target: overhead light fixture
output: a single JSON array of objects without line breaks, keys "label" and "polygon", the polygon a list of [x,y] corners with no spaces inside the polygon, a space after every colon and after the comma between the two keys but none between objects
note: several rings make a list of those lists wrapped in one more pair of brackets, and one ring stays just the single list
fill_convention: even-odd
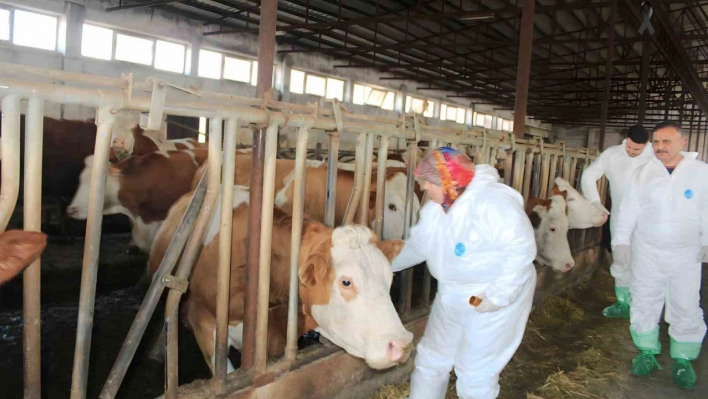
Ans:
[{"label": "overhead light fixture", "polygon": [[493,13],[488,13],[486,14],[481,14],[465,16],[464,15],[459,18],[460,20],[467,21],[484,20],[495,19],[496,15]]}]

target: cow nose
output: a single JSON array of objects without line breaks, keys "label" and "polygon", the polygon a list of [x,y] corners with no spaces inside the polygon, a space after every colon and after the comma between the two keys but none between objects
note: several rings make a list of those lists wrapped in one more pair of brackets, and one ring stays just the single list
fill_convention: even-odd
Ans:
[{"label": "cow nose", "polygon": [[406,361],[410,355],[410,351],[411,345],[399,340],[391,340],[388,344],[387,352],[390,360],[395,363],[401,363]]},{"label": "cow nose", "polygon": [[575,263],[574,260],[565,264],[565,270],[566,272],[570,270],[574,267]]}]

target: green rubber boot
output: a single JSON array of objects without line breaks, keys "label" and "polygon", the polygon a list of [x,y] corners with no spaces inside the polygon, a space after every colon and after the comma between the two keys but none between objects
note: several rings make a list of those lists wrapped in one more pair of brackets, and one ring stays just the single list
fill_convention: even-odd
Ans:
[{"label": "green rubber boot", "polygon": [[619,318],[628,319],[630,315],[629,306],[630,308],[631,296],[628,287],[619,287],[615,286],[614,289],[617,298],[617,302],[608,307],[603,310],[603,316],[610,318]]},{"label": "green rubber boot", "polygon": [[653,354],[646,352],[642,352],[633,358],[631,367],[631,371],[634,375],[641,376],[646,376],[654,372],[657,368],[661,370],[661,368]]},{"label": "green rubber boot", "polygon": [[684,389],[691,390],[695,389],[696,384],[697,380],[697,376],[694,370],[690,361],[683,359],[676,359],[673,368],[673,374],[674,382],[680,387]]}]

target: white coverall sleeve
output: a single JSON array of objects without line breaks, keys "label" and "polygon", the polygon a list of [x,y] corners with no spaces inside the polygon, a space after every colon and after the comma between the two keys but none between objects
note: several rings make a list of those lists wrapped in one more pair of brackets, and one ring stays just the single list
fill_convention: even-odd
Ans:
[{"label": "white coverall sleeve", "polygon": [[618,219],[616,227],[616,231],[611,243],[612,247],[620,245],[630,245],[631,237],[635,229],[639,210],[640,191],[641,189],[639,172],[640,169],[635,170],[632,176],[630,186],[620,205]]},{"label": "white coverall sleeve", "polygon": [[534,232],[528,217],[519,204],[514,203],[512,199],[501,200],[497,198],[492,201],[485,201],[486,227],[491,234],[491,238],[498,256],[498,266],[501,270],[497,279],[491,283],[489,289],[484,292],[486,297],[499,307],[504,307],[515,302],[529,278],[530,272],[535,273],[533,262],[536,256],[536,248]]},{"label": "white coverall sleeve", "polygon": [[425,241],[426,221],[430,219],[424,216],[424,209],[422,209],[417,224],[411,228],[409,236],[406,240],[402,249],[398,256],[391,262],[392,271],[395,272],[401,271],[426,261],[426,257],[422,254],[421,247],[421,243]]},{"label": "white coverall sleeve", "polygon": [[601,198],[597,186],[597,181],[605,174],[606,168],[606,159],[605,152],[602,152],[599,157],[595,159],[582,175],[581,180],[581,187],[583,196],[590,202],[601,202]]},{"label": "white coverall sleeve", "polygon": [[701,216],[701,224],[702,246],[704,247],[708,246],[708,184],[706,184],[704,179],[704,188],[702,208]]}]

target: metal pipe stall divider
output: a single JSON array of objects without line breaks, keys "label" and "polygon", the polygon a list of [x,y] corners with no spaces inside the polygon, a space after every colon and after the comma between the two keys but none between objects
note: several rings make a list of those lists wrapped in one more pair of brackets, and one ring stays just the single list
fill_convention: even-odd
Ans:
[{"label": "metal pipe stall divider", "polygon": [[[217,199],[220,183],[221,160],[222,118],[213,118],[209,124],[208,157],[208,183],[204,203],[197,217],[193,231],[188,240],[178,268],[176,274],[170,278],[186,284],[201,246],[206,228],[211,218]],[[180,299],[183,292],[173,289],[168,294],[165,310],[165,324],[167,331],[167,344],[166,363],[167,385],[165,397],[169,399],[176,399],[178,394],[178,334],[179,316],[178,312]]]},{"label": "metal pipe stall divider", "polygon": [[299,127],[296,146],[295,180],[294,181],[291,247],[290,286],[289,294],[286,351],[286,358],[291,361],[294,361],[297,353],[298,325],[297,321],[298,317],[298,306],[299,298],[298,293],[299,283],[298,272],[299,264],[300,246],[302,238],[302,234],[304,211],[304,200],[305,190],[307,146],[309,135],[309,125]]},{"label": "metal pipe stall divider", "polygon": [[384,135],[380,137],[380,143],[378,151],[378,155],[377,180],[376,185],[377,189],[375,202],[375,231],[379,238],[383,240],[384,215],[385,199],[385,187],[387,168],[387,161],[390,139],[390,135]]},{"label": "metal pipe stall divider", "polygon": [[523,179],[525,156],[525,150],[518,147],[515,153],[513,181],[513,188],[521,193],[523,184]]},{"label": "metal pipe stall divider", "polygon": [[207,185],[207,172],[202,177],[183,217],[167,249],[158,269],[155,273],[152,281],[135,319],[128,333],[108,378],[99,397],[103,399],[112,399],[116,396],[125,375],[144,333],[165,288],[165,278],[170,275],[192,230],[195,221],[204,201]]},{"label": "metal pipe stall divider", "polygon": [[548,184],[550,161],[550,154],[542,154],[541,157],[542,161],[541,162],[541,171],[540,192],[540,198],[547,199],[549,194],[548,189]]},{"label": "metal pipe stall divider", "polygon": [[85,399],[86,393],[91,343],[97,274],[106,181],[111,143],[112,130],[118,108],[112,107],[109,101],[98,109],[96,120],[98,127],[93,161],[85,243],[83,255],[81,286],[75,352],[72,378],[71,399]]},{"label": "metal pipe stall divider", "polygon": [[214,378],[223,384],[227,374],[228,350],[228,335],[231,271],[231,259],[233,212],[233,200],[236,146],[238,125],[238,120],[235,116],[226,120],[226,130],[223,140],[223,157],[221,191],[221,216],[219,236],[219,260],[217,278],[216,301],[216,329]]},{"label": "metal pipe stall divider", "polygon": [[263,193],[260,246],[259,266],[257,298],[257,326],[255,339],[254,362],[254,367],[257,373],[264,374],[266,367],[267,332],[268,318],[272,239],[272,233],[275,190],[275,177],[279,122],[273,122],[268,125],[266,132],[265,158],[264,160]]},{"label": "metal pipe stall divider", "polygon": [[[150,110],[148,118],[147,130],[160,131],[163,118],[163,113],[166,96],[167,85],[165,81],[157,78],[149,78],[148,82],[152,81],[153,86],[152,91]],[[167,139],[161,135],[161,139]]]},{"label": "metal pipe stall divider", "polygon": [[356,138],[355,157],[355,167],[354,176],[355,184],[347,207],[342,225],[349,225],[353,223],[361,198],[361,193],[364,186],[364,172],[366,153],[366,134],[358,134]]},{"label": "metal pipe stall divider", "polygon": [[523,190],[522,195],[524,200],[524,204],[528,202],[531,180],[531,176],[533,169],[533,165],[534,155],[531,151],[526,154],[526,163],[524,169],[524,176],[523,181],[524,179]]},{"label": "metal pipe stall divider", "polygon": [[7,95],[2,101],[2,162],[2,187],[0,187],[0,232],[4,232],[9,222],[17,202],[19,194],[20,144],[20,98],[16,95]]},{"label": "metal pipe stall divider", "polygon": [[549,167],[549,176],[547,184],[547,192],[549,196],[552,191],[553,187],[555,183],[555,177],[557,174],[558,160],[558,156],[556,155],[551,155]]},{"label": "metal pipe stall divider", "polygon": [[339,149],[340,137],[339,133],[331,132],[329,135],[328,158],[328,167],[326,199],[325,215],[324,222],[327,227],[332,228],[335,226],[337,186],[337,175],[338,169]]},{"label": "metal pipe stall divider", "polygon": [[[415,182],[414,173],[417,162],[417,147],[415,142],[410,142],[408,148],[407,180],[404,215],[403,238],[404,240],[408,238],[412,220],[412,210]],[[410,311],[412,298],[413,270],[411,267],[402,272],[400,281],[401,287],[398,300],[398,313],[405,314]],[[423,282],[423,302],[426,303],[426,298],[425,294],[427,285],[427,301],[429,304],[430,288],[430,281],[429,278]]]},{"label": "metal pipe stall divider", "polygon": [[374,133],[368,133],[366,139],[365,163],[364,174],[364,181],[359,210],[359,224],[363,226],[369,226],[369,214],[368,214],[370,199],[371,181],[373,165],[373,154],[374,140],[375,136]]},{"label": "metal pipe stall divider", "polygon": [[[40,258],[25,270],[23,276],[23,325],[24,383],[24,399],[41,399],[41,318],[40,293],[41,287]],[[33,97],[29,99],[25,128],[24,209],[24,229],[28,231],[41,231],[42,169],[44,100],[37,97]]]}]

